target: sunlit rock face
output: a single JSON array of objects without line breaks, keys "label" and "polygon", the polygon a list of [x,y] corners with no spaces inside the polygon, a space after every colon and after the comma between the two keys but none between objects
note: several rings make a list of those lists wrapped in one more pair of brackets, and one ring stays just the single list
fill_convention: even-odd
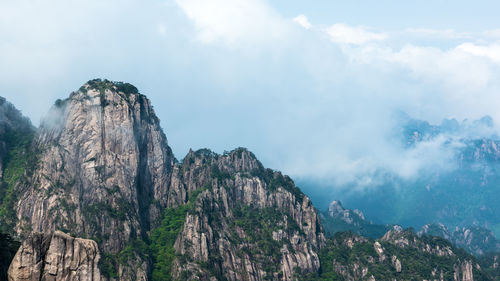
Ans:
[{"label": "sunlit rock face", "polygon": [[174,274],[175,278],[200,278],[204,280],[223,277],[229,280],[295,280],[297,272],[303,274],[316,272],[321,267],[318,254],[325,241],[316,211],[308,197],[301,193],[289,178],[279,173],[264,168],[253,154],[244,149],[238,149],[220,156],[208,151],[191,152],[185,157],[179,174],[188,190],[202,190],[194,202],[193,210],[187,214],[184,225],[175,244],[176,252],[183,256],[183,260],[177,259]]},{"label": "sunlit rock face", "polygon": [[56,232],[47,234],[41,233],[33,233],[24,241],[14,258],[11,264],[8,272],[9,276],[9,281],[30,281],[34,280],[47,281],[98,281],[102,280],[98,266],[100,256],[97,244],[95,241],[85,239],[75,238],[61,232],[57,231]]},{"label": "sunlit rock face", "polygon": [[94,80],[86,84],[64,101],[58,100],[43,121],[35,141],[33,152],[39,154],[33,175],[17,186],[19,197],[16,207],[17,217],[17,232],[24,236],[31,230],[41,232],[50,232],[56,230],[63,230],[82,237],[88,237],[98,241],[101,249],[109,253],[118,253],[131,240],[145,238],[151,226],[151,221],[157,219],[166,203],[172,168],[175,160],[149,100],[131,85],[106,81]]}]

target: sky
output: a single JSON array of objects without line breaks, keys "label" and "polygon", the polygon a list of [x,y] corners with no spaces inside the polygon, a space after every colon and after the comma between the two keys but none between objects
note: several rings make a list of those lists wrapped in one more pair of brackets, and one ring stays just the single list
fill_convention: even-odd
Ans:
[{"label": "sky", "polygon": [[474,119],[489,115],[500,125],[500,24],[497,13],[500,9],[499,1],[369,1],[169,0],[165,1],[107,0],[0,0],[0,95],[8,99],[37,125],[56,99],[66,97],[90,79],[101,78],[132,83],[151,99],[176,157],[181,160],[189,149],[210,148],[219,153],[241,146],[249,148],[266,166],[283,171],[293,177],[314,177],[338,185],[354,182],[368,182],[377,169],[386,169],[404,177],[415,177],[424,168],[445,166],[449,151],[443,151],[439,142],[425,143],[411,151],[404,150],[394,142],[395,112],[405,112],[413,117],[439,124],[443,118]]}]

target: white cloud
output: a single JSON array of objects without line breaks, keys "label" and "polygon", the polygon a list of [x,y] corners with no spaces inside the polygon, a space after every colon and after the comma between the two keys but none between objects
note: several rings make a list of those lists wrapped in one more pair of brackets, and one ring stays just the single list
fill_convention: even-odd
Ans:
[{"label": "white cloud", "polygon": [[491,29],[493,30],[488,30],[483,32],[483,35],[487,37],[492,38],[500,39],[500,29]]},{"label": "white cloud", "polygon": [[299,15],[292,20],[297,23],[306,29],[310,29],[312,26],[312,24],[311,24],[306,16],[302,14]]},{"label": "white cloud", "polygon": [[[62,97],[88,79],[99,77],[127,81],[135,84],[153,100],[177,156],[182,157],[189,147],[210,147],[220,151],[236,146],[249,146],[267,165],[293,175],[334,177],[341,182],[358,181],[368,183],[377,168],[400,170],[401,175],[410,177],[427,163],[433,162],[432,155],[438,155],[439,144],[406,154],[401,153],[387,137],[390,132],[391,110],[403,110],[416,117],[437,122],[442,118],[452,116],[475,119],[489,113],[498,124],[500,120],[500,82],[499,47],[497,31],[472,34],[451,30],[435,30],[415,29],[411,32],[372,32],[369,28],[327,23],[312,25],[303,14],[295,18],[283,18],[264,0],[172,0],[169,5],[153,1],[63,1],[19,0],[15,1],[0,1],[0,39],[0,73],[4,78],[0,83],[0,94],[5,96],[37,120],[55,98]],[[247,50],[265,50],[253,57]],[[317,26],[329,27],[317,32]],[[431,151],[423,157],[420,152]]]},{"label": "white cloud", "polygon": [[252,44],[273,40],[279,41],[279,39],[285,38],[288,32],[288,26],[270,7],[261,1],[249,0],[175,0],[177,4],[196,27],[198,39],[205,43],[223,43],[230,46],[241,46],[249,43]]},{"label": "white cloud", "polygon": [[475,56],[484,57],[488,58],[497,63],[500,63],[500,44],[483,45],[479,45],[472,43],[464,43],[456,47],[456,49],[470,54]]},{"label": "white cloud", "polygon": [[353,27],[340,23],[331,26],[326,29],[326,32],[329,36],[331,40],[337,43],[343,43],[359,45],[364,44],[371,41],[379,41],[387,39],[387,34],[370,32],[360,27]]},{"label": "white cloud", "polygon": [[411,29],[407,29],[406,32],[411,33],[415,35],[418,35],[428,37],[433,37],[439,39],[446,39],[450,40],[461,39],[470,39],[474,38],[473,34],[472,34],[468,32],[458,32],[452,29],[437,29],[417,28],[413,28]]}]

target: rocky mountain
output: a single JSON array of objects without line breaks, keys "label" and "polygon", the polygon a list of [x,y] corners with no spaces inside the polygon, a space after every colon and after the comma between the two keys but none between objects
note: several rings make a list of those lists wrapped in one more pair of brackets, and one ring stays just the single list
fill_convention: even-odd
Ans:
[{"label": "rocky mountain", "polygon": [[491,231],[480,227],[469,227],[455,228],[454,230],[450,230],[442,224],[426,224],[418,233],[418,235],[429,235],[442,237],[448,240],[458,247],[462,248],[475,255],[480,256],[489,252],[500,252],[500,243]]},{"label": "rocky mountain", "polygon": [[485,270],[485,272],[491,276],[493,280],[498,281],[500,280],[500,253],[488,253],[479,257],[479,261],[481,265]]},{"label": "rocky mountain", "polygon": [[438,237],[425,236],[419,237],[413,231],[397,228],[387,232],[383,237],[376,240],[369,239],[349,232],[337,233],[322,250],[320,256],[324,262],[319,276],[319,280],[416,280],[452,280],[456,281],[493,280],[484,271],[478,261],[463,250],[454,247],[450,242]]},{"label": "rocky mountain", "polygon": [[496,135],[493,122],[489,116],[474,121],[466,120],[460,122],[454,119],[448,119],[437,125],[421,120],[414,119],[404,114],[396,118],[400,123],[394,130],[394,146],[403,151],[415,151],[426,150],[427,146],[435,147],[449,158],[443,167],[431,168],[423,167],[415,177],[405,178],[387,170],[377,170],[370,177],[373,183],[362,192],[355,182],[344,186],[330,187],[328,196],[313,193],[317,183],[313,180],[298,182],[310,195],[313,201],[322,204],[319,208],[327,208],[327,204],[333,200],[341,200],[343,204],[353,209],[363,210],[364,214],[378,224],[396,224],[418,229],[429,223],[441,223],[450,229],[478,227],[492,231],[496,237],[500,237],[500,210],[497,205],[500,200],[500,137]]},{"label": "rocky mountain", "polygon": [[[97,242],[102,253],[101,265],[103,278],[126,280],[141,280],[188,276],[206,279],[216,276],[224,276],[229,280],[260,280],[266,277],[290,280],[296,272],[312,272],[319,268],[318,249],[325,243],[317,214],[309,199],[297,189],[289,178],[262,166],[253,155],[243,148],[224,155],[217,155],[207,150],[191,151],[180,164],[175,160],[148,99],[129,84],[98,80],[91,80],[64,100],[58,100],[41,123],[29,151],[33,158],[19,174],[14,189],[16,196],[13,207],[14,219],[4,221],[12,225],[18,238],[28,238],[34,232],[50,233],[60,230],[77,237],[90,238]],[[179,229],[171,230],[172,214],[179,214]],[[167,266],[160,259],[167,251],[174,251]],[[171,232],[179,232],[168,244],[163,241]]]},{"label": "rocky mountain", "polygon": [[[441,237],[451,242],[455,247],[464,249],[477,257],[489,252],[500,252],[500,241],[498,241],[492,231],[478,226],[463,227],[450,230],[444,225],[439,222],[434,224],[426,224],[416,234],[420,236],[424,235]],[[349,231],[362,236],[374,239],[382,237],[387,232],[396,225],[388,225],[376,224],[371,221],[366,220],[362,212],[356,209],[352,210],[343,207],[340,201],[334,200],[329,206],[328,210],[319,214],[327,236],[333,236],[335,233]]]},{"label": "rocky mountain", "polygon": [[376,224],[371,221],[366,220],[362,212],[356,209],[354,210],[347,209],[343,207],[340,201],[335,200],[330,203],[328,210],[320,214],[322,224],[328,236],[333,236],[335,233],[349,231],[359,235],[374,239],[382,237],[386,232],[393,227],[390,225],[386,225]]},{"label": "rocky mountain", "polygon": [[93,281],[101,279],[98,265],[100,257],[96,241],[86,239],[74,238],[59,231],[50,234],[38,233],[32,233],[22,244],[19,250],[13,259],[8,272],[9,280],[83,280]]},{"label": "rocky mountain", "polygon": [[[2,197],[1,225],[16,238],[23,241],[9,268],[9,280],[211,280],[324,280],[324,274],[333,274],[342,279],[349,279],[352,264],[331,253],[362,260],[367,258],[364,252],[341,247],[344,242],[325,238],[319,215],[308,197],[301,192],[289,177],[263,166],[252,153],[242,147],[220,155],[205,149],[189,152],[181,162],[175,159],[149,100],[130,84],[105,80],[91,80],[64,100],[57,100],[35,133],[16,136],[14,143],[22,144],[19,149],[8,147],[6,155],[16,155],[4,170],[9,180]],[[431,267],[444,276],[456,275],[456,280],[469,280],[470,274],[489,280],[471,255],[454,253],[443,260],[433,244],[428,252],[425,240],[415,237],[407,248],[402,246],[387,233],[378,243],[391,254],[391,268],[385,263],[373,272],[369,267],[367,278],[381,280],[393,273],[393,267],[400,268],[402,279],[415,270],[428,270],[409,265],[409,259],[398,251],[408,249],[409,255],[422,261],[436,258],[441,262]],[[343,222],[364,221],[362,213],[346,211],[339,203],[332,207],[331,216]],[[373,247],[372,240],[356,235],[358,241],[363,249]],[[26,136],[27,142],[18,141]]]}]

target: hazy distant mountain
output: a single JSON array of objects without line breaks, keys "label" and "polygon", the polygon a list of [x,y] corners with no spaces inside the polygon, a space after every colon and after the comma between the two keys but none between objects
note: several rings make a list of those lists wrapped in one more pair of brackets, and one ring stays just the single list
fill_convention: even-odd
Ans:
[{"label": "hazy distant mountain", "polygon": [[[355,182],[341,188],[333,186],[329,188],[330,192],[328,196],[329,201],[340,200],[349,208],[361,210],[368,219],[380,224],[389,223],[418,228],[430,223],[441,223],[451,229],[476,226],[491,230],[495,233],[496,237],[500,237],[500,210],[498,203],[500,199],[500,141],[493,128],[493,120],[487,116],[475,121],[465,120],[459,123],[456,119],[445,120],[439,125],[432,125],[425,121],[413,119],[404,114],[399,114],[400,126],[395,130],[395,134],[399,139],[402,146],[409,150],[415,147],[439,140],[439,144],[442,150],[452,153],[452,157],[446,161],[447,168],[434,168],[424,169],[415,178],[405,179],[389,171],[379,170],[375,176],[377,180],[367,188],[358,189]],[[324,209],[326,195],[313,193],[317,184],[314,179],[298,182],[306,191],[311,190],[310,194],[313,201],[320,203]]]},{"label": "hazy distant mountain", "polygon": [[343,207],[340,201],[335,200],[330,203],[328,210],[320,214],[321,221],[327,235],[332,237],[335,233],[349,231],[369,238],[376,239],[382,237],[388,230],[392,229],[392,225],[386,225],[376,224],[370,221],[366,220],[362,212],[358,210],[351,210]]},{"label": "hazy distant mountain", "polygon": [[477,256],[480,256],[489,252],[496,252],[500,253],[500,241],[498,241],[491,231],[487,230],[487,229],[475,226],[466,228],[467,227],[458,228],[450,230],[445,226],[441,224],[427,224],[418,233],[418,235],[426,235],[443,237],[451,242],[456,246],[465,249],[469,252]]}]

